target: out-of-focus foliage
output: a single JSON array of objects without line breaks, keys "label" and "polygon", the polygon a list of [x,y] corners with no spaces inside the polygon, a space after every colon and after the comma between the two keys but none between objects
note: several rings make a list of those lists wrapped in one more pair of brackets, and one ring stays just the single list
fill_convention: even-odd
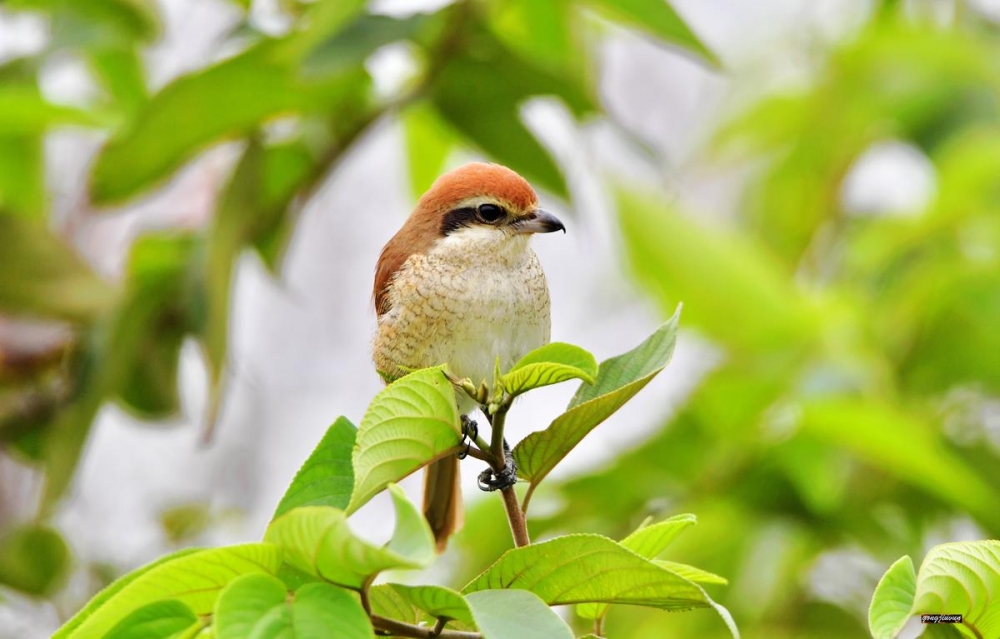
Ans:
[{"label": "out-of-focus foliage", "polygon": [[[863,554],[884,569],[902,554],[920,556],[957,523],[973,521],[985,536],[1000,536],[1000,450],[995,431],[1000,375],[1000,56],[996,28],[963,4],[949,22],[926,23],[907,14],[906,3],[885,2],[819,66],[798,92],[770,97],[737,115],[720,131],[711,157],[716,166],[753,165],[737,215],[709,227],[650,184],[616,185],[624,246],[634,274],[667,315],[683,300],[686,324],[720,348],[722,361],[648,443],[601,471],[540,492],[563,499],[563,509],[531,522],[535,535],[572,529],[623,538],[652,512],[694,512],[700,535],[673,544],[667,554],[729,578],[730,589],[706,591],[732,611],[745,637],[847,637],[867,634],[864,604],[822,596],[824,583],[853,577],[827,569],[831,551]],[[285,36],[257,33],[249,19],[220,46],[228,55],[151,92],[142,54],[160,36],[160,18],[148,0],[7,0],[4,10],[30,12],[46,19],[51,42],[42,53],[0,64],[0,314],[56,325],[70,336],[38,351],[0,342],[0,447],[46,471],[41,511],[47,513],[68,486],[97,411],[109,401],[153,420],[177,411],[176,370],[180,344],[193,337],[210,361],[213,405],[219,405],[225,378],[233,260],[250,249],[276,270],[303,204],[361,135],[381,119],[398,118],[403,125],[413,190],[426,189],[456,149],[471,148],[510,165],[556,196],[568,193],[560,165],[521,120],[520,107],[535,96],[554,96],[579,120],[606,117],[596,93],[601,19],[636,29],[713,65],[714,56],[662,0],[462,0],[434,12],[399,18],[372,14],[364,1],[283,2],[295,22]],[[66,126],[91,128],[109,136],[89,171],[90,201],[111,211],[155,190],[203,150],[224,141],[242,140],[242,152],[205,230],[151,233],[133,246],[122,282],[107,282],[75,255],[49,216],[42,140],[48,132]],[[936,192],[917,210],[870,213],[853,209],[843,195],[845,181],[873,143],[902,140],[921,152],[933,168]],[[65,547],[49,528],[0,522],[0,583],[41,596],[58,588],[70,563]],[[725,636],[718,617],[706,612],[670,616],[611,607],[606,626],[613,637]],[[466,583],[511,543],[494,499],[469,512],[455,585]],[[102,93],[86,106],[53,105],[40,91],[39,70],[50,57],[68,51],[84,61]],[[407,42],[417,62],[417,72],[388,95],[376,91],[364,64],[382,45]],[[269,125],[278,119],[292,125],[279,136]]]},{"label": "out-of-focus foliage", "polygon": [[[752,174],[736,216],[708,227],[692,211],[669,206],[651,185],[624,185],[617,198],[627,254],[636,276],[666,312],[683,299],[687,323],[720,348],[723,360],[652,440],[599,473],[564,484],[565,506],[544,525],[623,533],[630,521],[662,508],[698,513],[699,540],[675,546],[684,558],[730,578],[731,587],[722,597],[747,637],[865,637],[864,599],[823,597],[825,582],[875,584],[845,566],[839,572],[823,559],[833,551],[866,555],[885,568],[902,553],[922,556],[929,540],[941,540],[957,522],[975,522],[984,537],[1000,536],[1000,448],[989,424],[995,422],[1000,366],[1000,165],[1000,69],[994,29],[970,12],[953,25],[926,24],[887,8],[832,54],[805,89],[768,98],[732,120],[720,133],[712,155],[718,165],[763,158]],[[853,209],[843,194],[846,177],[871,145],[887,140],[904,141],[925,155],[933,167],[936,192],[917,210],[871,212]],[[640,626],[611,612],[607,626],[613,636],[659,635],[659,620]],[[710,624],[689,615],[674,626],[677,636],[711,636]]]}]

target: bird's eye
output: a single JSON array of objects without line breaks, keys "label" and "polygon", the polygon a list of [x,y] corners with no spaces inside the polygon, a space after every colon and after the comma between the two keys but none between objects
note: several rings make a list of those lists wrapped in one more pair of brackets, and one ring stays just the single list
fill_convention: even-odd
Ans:
[{"label": "bird's eye", "polygon": [[486,203],[479,206],[477,210],[480,219],[488,223],[493,223],[501,219],[505,214],[504,209],[495,204]]}]

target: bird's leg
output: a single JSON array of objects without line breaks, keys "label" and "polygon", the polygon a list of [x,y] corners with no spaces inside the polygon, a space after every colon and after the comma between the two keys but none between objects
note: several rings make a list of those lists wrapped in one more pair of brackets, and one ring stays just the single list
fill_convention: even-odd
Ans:
[{"label": "bird's leg", "polygon": [[465,449],[457,455],[459,459],[465,459],[469,452],[473,443],[478,436],[478,426],[476,421],[472,419],[464,413],[461,417],[461,425],[462,439],[465,443]]},{"label": "bird's leg", "polygon": [[492,468],[485,469],[478,477],[479,488],[484,491],[490,492],[512,486],[517,482],[517,465],[515,461],[511,450],[505,438],[503,444],[503,451],[505,464],[503,469],[499,472],[494,472]]}]

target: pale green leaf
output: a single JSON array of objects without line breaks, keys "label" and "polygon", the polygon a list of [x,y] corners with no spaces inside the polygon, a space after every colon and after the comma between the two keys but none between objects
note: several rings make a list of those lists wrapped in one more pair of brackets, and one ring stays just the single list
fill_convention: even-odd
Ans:
[{"label": "pale green leaf", "polygon": [[515,447],[514,454],[520,476],[532,482],[527,498],[540,481],[594,428],[615,412],[645,386],[665,367],[673,353],[680,311],[679,307],[673,317],[633,350],[605,361],[600,365],[594,385],[582,384],[569,405],[569,409],[553,421],[547,429],[532,433]]},{"label": "pale green leaf", "polygon": [[276,518],[294,508],[305,506],[323,505],[343,509],[349,504],[354,479],[351,458],[357,434],[357,428],[345,417],[341,416],[330,427],[310,456],[299,470],[280,502],[272,518]]},{"label": "pale green leaf", "polygon": [[217,639],[242,639],[250,637],[255,626],[271,608],[285,603],[288,592],[284,584],[275,577],[265,574],[248,574],[235,579],[222,590],[215,605],[213,623]]},{"label": "pale green leaf", "polygon": [[325,506],[306,506],[294,509],[275,519],[268,528],[265,540],[279,545],[284,551],[285,561],[295,568],[341,586],[357,589],[371,577],[385,570],[403,568],[420,568],[428,565],[435,555],[435,546],[432,533],[419,510],[407,500],[399,487],[392,485],[390,489],[396,511],[396,529],[390,542],[384,547],[375,546],[355,536],[348,526],[345,511]]},{"label": "pale green leaf", "polygon": [[592,385],[598,372],[598,365],[593,355],[581,347],[559,342],[554,342],[535,349],[522,358],[501,378],[501,382],[507,392],[515,396],[529,390],[574,379],[580,379]]},{"label": "pale green leaf", "polygon": [[689,580],[699,584],[728,585],[728,580],[720,575],[686,564],[670,561],[655,559],[654,563]]},{"label": "pale green leaf", "polygon": [[508,551],[462,591],[466,594],[489,589],[523,589],[532,591],[549,605],[557,605],[596,602],[641,605],[676,611],[713,606],[711,600],[699,586],[637,555],[606,537],[589,534],[576,534]]},{"label": "pale green leaf", "polygon": [[666,0],[589,0],[589,3],[601,9],[611,16],[643,30],[649,33],[697,54],[704,59],[714,64],[718,62],[715,56],[691,30],[685,22]]},{"label": "pale green leaf", "polygon": [[916,590],[916,573],[910,556],[904,556],[890,566],[877,585],[869,609],[869,627],[874,639],[893,639],[910,618]]},{"label": "pale green leaf", "polygon": [[[622,546],[647,559],[652,560],[665,550],[674,539],[686,528],[696,523],[696,516],[689,514],[681,514],[650,525],[645,522],[635,531],[620,542]],[[580,615],[589,618],[598,618],[605,615],[608,605],[588,603],[579,605],[577,610]],[[686,575],[682,574],[686,578],[691,578]]]},{"label": "pale green leaf", "polygon": [[695,524],[697,520],[693,514],[682,514],[673,516],[660,522],[641,526],[621,541],[621,545],[648,559],[654,559],[660,554],[687,528]]},{"label": "pale green leaf", "polygon": [[202,623],[188,606],[178,600],[162,600],[153,602],[135,610],[119,622],[102,639],[171,639],[183,636],[189,631],[202,627]]},{"label": "pale green leaf", "polygon": [[484,590],[468,594],[466,598],[476,625],[485,639],[573,639],[574,635],[567,624],[535,594],[522,590]]},{"label": "pale green leaf", "polygon": [[212,613],[218,593],[230,582],[239,576],[250,573],[275,574],[281,562],[281,551],[277,546],[266,543],[257,543],[176,554],[140,571],[137,576],[127,576],[110,586],[98,596],[54,635],[52,639],[81,639],[96,636],[100,637],[133,611],[155,601],[174,599],[189,607],[197,616]]},{"label": "pale green leaf", "polygon": [[390,483],[400,480],[426,464],[457,451],[462,436],[454,389],[444,374],[443,366],[414,372],[394,382],[378,394],[369,406],[359,428],[352,459],[355,477],[354,489],[347,512],[353,512]]},{"label": "pale green leaf", "polygon": [[1000,599],[1000,540],[985,541],[945,543],[934,547],[922,562],[917,578],[916,594],[912,610],[914,614],[963,614],[962,626],[978,637],[1000,637],[1000,608],[997,604]]},{"label": "pale green leaf", "polygon": [[463,596],[456,591],[444,587],[428,585],[420,586],[410,586],[398,584],[389,584],[398,596],[409,605],[425,612],[435,618],[441,619],[456,620],[466,623],[473,623],[468,606]]}]

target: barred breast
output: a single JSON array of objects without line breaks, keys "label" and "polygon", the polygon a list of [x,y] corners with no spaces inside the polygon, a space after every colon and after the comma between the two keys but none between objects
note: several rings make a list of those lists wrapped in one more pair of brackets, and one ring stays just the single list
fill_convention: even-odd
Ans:
[{"label": "barred breast", "polygon": [[501,244],[495,241],[496,232],[492,231],[478,243],[470,232],[459,238],[443,238],[429,253],[411,255],[399,270],[389,287],[389,310],[380,317],[373,350],[376,368],[393,378],[410,369],[446,364],[455,375],[472,379],[474,383],[492,381],[495,361],[499,355],[501,370],[508,369],[527,352],[548,342],[550,333],[550,301],[546,280],[537,256],[527,245],[527,237],[505,237]]}]

